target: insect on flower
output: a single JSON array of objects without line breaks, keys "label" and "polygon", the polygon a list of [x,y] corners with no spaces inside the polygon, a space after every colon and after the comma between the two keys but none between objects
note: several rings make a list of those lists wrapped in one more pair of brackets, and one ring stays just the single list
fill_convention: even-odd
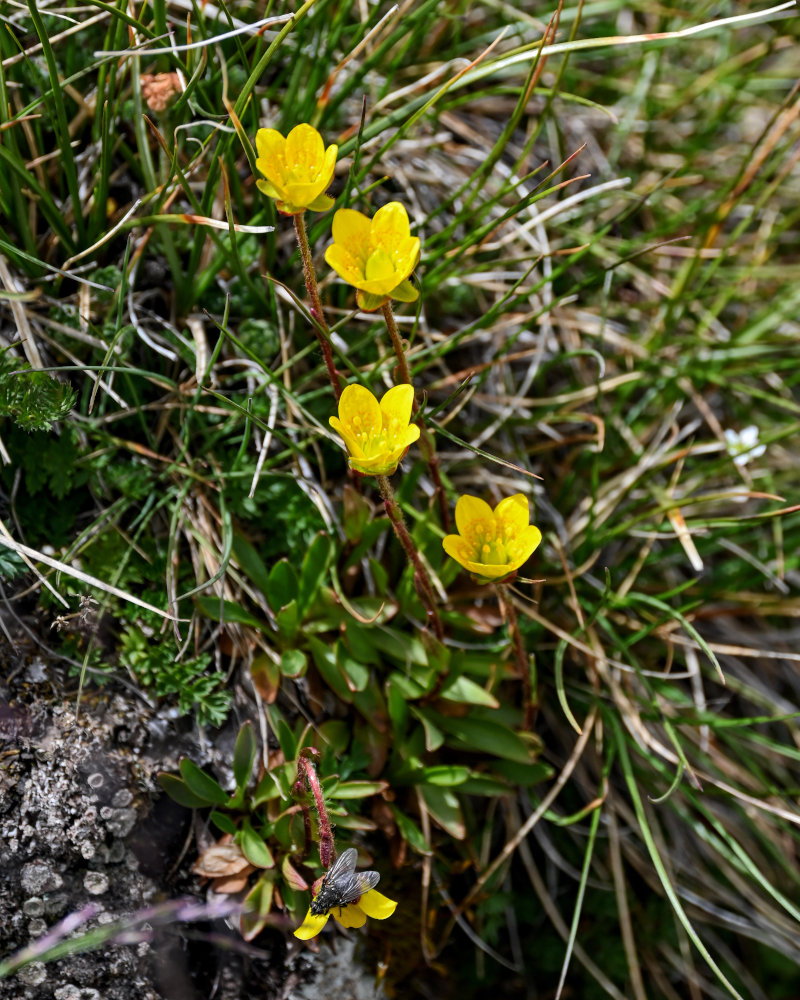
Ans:
[{"label": "insect on flower", "polygon": [[362,895],[375,887],[381,878],[377,871],[356,872],[357,850],[349,847],[336,859],[324,878],[319,891],[309,907],[313,915],[326,915],[335,906],[342,907],[359,899]]},{"label": "insect on flower", "polygon": [[335,861],[321,881],[304,921],[294,932],[295,936],[303,940],[309,940],[320,932],[331,915],[346,928],[357,928],[363,926],[368,916],[377,919],[384,919],[392,915],[398,904],[374,890],[380,879],[379,873],[375,871],[356,872],[357,850],[348,847]]}]

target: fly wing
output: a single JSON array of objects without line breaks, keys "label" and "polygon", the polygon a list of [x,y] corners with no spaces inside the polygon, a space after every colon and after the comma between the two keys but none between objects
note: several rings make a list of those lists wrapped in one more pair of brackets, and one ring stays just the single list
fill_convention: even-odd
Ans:
[{"label": "fly wing", "polygon": [[334,861],[326,874],[326,880],[330,883],[338,882],[340,878],[346,877],[347,873],[352,873],[355,867],[357,861],[358,853],[355,848],[348,848],[341,853]]},{"label": "fly wing", "polygon": [[340,899],[339,905],[343,906],[354,901],[377,885],[380,879],[380,874],[375,871],[365,871],[361,872],[355,872],[336,880],[336,886]]}]

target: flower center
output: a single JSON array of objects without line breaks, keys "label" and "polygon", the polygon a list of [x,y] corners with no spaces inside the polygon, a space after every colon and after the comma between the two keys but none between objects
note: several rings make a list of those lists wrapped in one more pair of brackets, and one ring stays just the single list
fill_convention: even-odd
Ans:
[{"label": "flower center", "polygon": [[374,424],[374,416],[363,408],[353,414],[349,422],[349,430],[358,442],[366,457],[373,457],[386,453],[399,445],[403,429],[402,422],[396,417],[389,418],[384,427],[383,420],[379,425]]},{"label": "flower center", "polygon": [[468,525],[465,535],[470,547],[473,561],[488,565],[505,565],[510,562],[508,548],[505,537],[500,537],[496,523],[487,519],[475,519]]}]

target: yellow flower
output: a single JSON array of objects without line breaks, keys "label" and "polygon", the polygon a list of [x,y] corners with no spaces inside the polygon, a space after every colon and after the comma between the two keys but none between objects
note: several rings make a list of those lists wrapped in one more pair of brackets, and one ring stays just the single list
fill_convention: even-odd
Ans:
[{"label": "yellow flower", "polygon": [[368,916],[374,919],[385,919],[393,914],[397,906],[397,902],[393,901],[376,890],[372,889],[363,894],[357,901],[341,907],[335,906],[327,914],[313,915],[310,908],[302,924],[294,931],[294,935],[303,941],[318,935],[331,915],[346,928],[358,928],[364,925]]},{"label": "yellow flower", "polygon": [[456,504],[455,516],[458,534],[447,535],[443,540],[443,547],[448,554],[482,582],[502,579],[514,573],[530,556],[540,543],[542,535],[539,529],[529,523],[529,503],[522,493],[504,499],[492,510],[484,500],[468,495],[461,496]]},{"label": "yellow flower", "polygon": [[364,474],[373,475],[391,475],[410,445],[420,437],[418,425],[410,423],[414,394],[412,386],[403,384],[390,388],[379,402],[372,392],[356,383],[345,387],[339,400],[338,417],[329,417],[329,423],[342,437],[348,449],[350,467]]},{"label": "yellow flower", "polygon": [[291,130],[286,138],[274,129],[260,128],[256,136],[257,157],[255,165],[267,180],[257,180],[257,187],[268,197],[275,199],[278,211],[290,215],[302,214],[307,208],[313,211],[328,211],[335,201],[324,193],[330,185],[335,168],[338,146],[330,145],[326,150],[320,133],[309,124],[300,124]]},{"label": "yellow flower", "polygon": [[414,302],[419,294],[408,279],[419,260],[420,239],[411,236],[407,213],[402,204],[396,201],[379,208],[372,219],[360,212],[350,209],[340,209],[334,215],[332,227],[333,243],[325,251],[325,259],[337,274],[358,290],[357,301],[360,308],[369,311],[377,310],[390,298],[405,302]]}]

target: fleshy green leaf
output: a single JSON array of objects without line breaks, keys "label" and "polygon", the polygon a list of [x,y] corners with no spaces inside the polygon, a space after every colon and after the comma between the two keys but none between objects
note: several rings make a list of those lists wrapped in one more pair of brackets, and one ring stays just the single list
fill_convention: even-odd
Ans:
[{"label": "fleshy green leaf", "polygon": [[201,769],[188,758],[183,758],[180,762],[179,767],[183,778],[190,791],[207,805],[211,804],[224,805],[228,803],[229,796],[214,778]]},{"label": "fleshy green leaf", "polygon": [[329,798],[334,799],[358,799],[381,793],[389,787],[389,783],[385,781],[350,781],[339,783],[332,792],[327,793]]},{"label": "fleshy green leaf", "polygon": [[241,830],[237,838],[243,854],[250,864],[262,869],[272,868],[275,863],[271,852],[264,840],[253,828],[248,820],[244,820]]},{"label": "fleshy green leaf", "polygon": [[319,533],[314,539],[308,549],[302,563],[298,595],[298,602],[302,618],[310,607],[327,574],[332,548],[330,539],[325,533]]},{"label": "fleshy green leaf", "polygon": [[158,782],[166,793],[176,802],[184,807],[193,809],[206,807],[211,804],[208,800],[197,795],[190,790],[186,782],[174,775],[162,772],[158,777]]},{"label": "fleshy green leaf", "polygon": [[246,625],[261,631],[269,631],[268,626],[241,606],[233,601],[221,600],[217,597],[202,594],[195,596],[194,600],[205,616],[214,621]]},{"label": "fleshy green leaf", "polygon": [[451,787],[463,784],[471,775],[468,767],[461,765],[436,765],[423,768],[419,779],[426,784],[437,786]]},{"label": "fleshy green leaf", "polygon": [[432,818],[448,833],[456,840],[461,840],[467,835],[459,801],[456,795],[448,789],[438,788],[424,784],[421,788],[421,795]]},{"label": "fleshy green leaf", "polygon": [[478,705],[493,708],[498,708],[500,703],[493,695],[478,684],[467,677],[463,675],[445,683],[440,692],[443,698],[455,702]]},{"label": "fleshy green leaf", "polygon": [[259,934],[264,927],[271,910],[274,890],[274,874],[268,872],[263,875],[245,899],[243,912],[240,921],[240,930],[244,940],[251,941]]},{"label": "fleshy green leaf", "polygon": [[272,611],[276,614],[289,603],[297,599],[299,590],[299,586],[296,572],[287,559],[282,559],[273,566],[268,578],[265,594],[268,603]]},{"label": "fleshy green leaf", "polygon": [[304,675],[307,669],[308,661],[305,653],[297,649],[290,649],[282,651],[280,663],[280,673],[284,676],[296,678]]},{"label": "fleshy green leaf", "polygon": [[235,744],[233,758],[233,769],[237,790],[241,794],[245,789],[250,778],[257,752],[257,743],[253,727],[250,722],[246,722],[240,729]]}]

